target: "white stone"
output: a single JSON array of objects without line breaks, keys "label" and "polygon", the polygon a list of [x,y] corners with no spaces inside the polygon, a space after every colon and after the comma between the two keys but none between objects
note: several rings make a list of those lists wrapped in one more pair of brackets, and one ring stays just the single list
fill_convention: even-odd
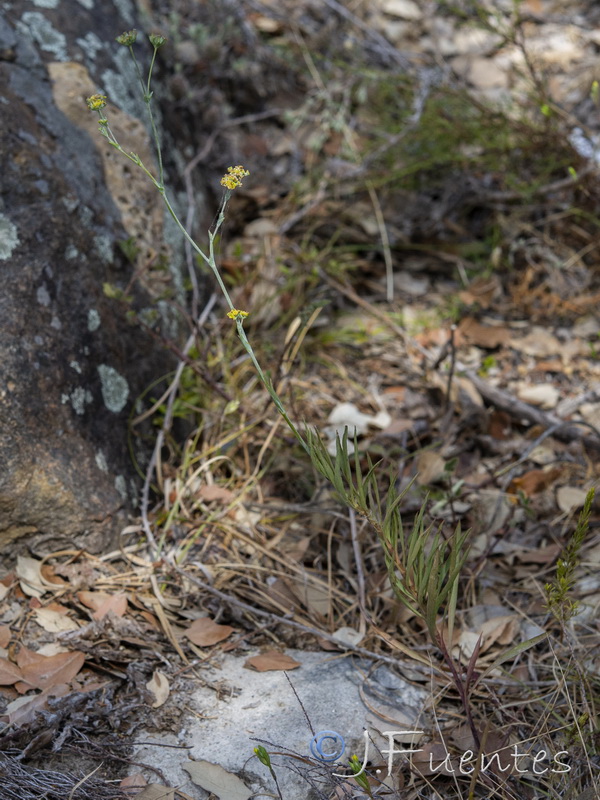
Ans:
[{"label": "white stone", "polygon": [[412,0],[384,0],[381,7],[384,12],[392,16],[398,17],[402,19],[411,20],[418,20],[422,18],[422,12],[418,4]]}]

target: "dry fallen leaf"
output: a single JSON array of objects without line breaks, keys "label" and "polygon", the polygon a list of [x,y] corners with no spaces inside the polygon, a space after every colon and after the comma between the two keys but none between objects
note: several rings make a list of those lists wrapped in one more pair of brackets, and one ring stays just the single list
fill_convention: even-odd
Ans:
[{"label": "dry fallen leaf", "polygon": [[203,760],[195,761],[191,760],[182,764],[183,769],[188,772],[193,782],[207,791],[214,794],[221,800],[247,800],[254,795],[238,777],[219,766]]},{"label": "dry fallen leaf", "polygon": [[234,630],[231,626],[218,624],[208,617],[203,617],[195,620],[185,631],[184,635],[193,643],[199,646],[204,647],[213,645],[227,638]]},{"label": "dry fallen leaf", "polygon": [[306,607],[313,612],[325,616],[331,611],[331,600],[330,591],[326,584],[321,584],[311,583],[307,585],[297,580],[294,587],[295,593],[301,597]]},{"label": "dry fallen leaf", "polygon": [[537,469],[531,470],[518,477],[514,478],[509,487],[508,492],[512,494],[522,491],[525,495],[530,496],[546,491],[552,485],[555,480],[561,476],[562,472],[561,468],[557,467],[547,469]]},{"label": "dry fallen leaf", "polygon": [[64,613],[47,608],[42,608],[34,610],[33,615],[37,623],[45,630],[49,632],[56,633],[78,630],[79,626],[77,622],[69,617]]},{"label": "dry fallen leaf", "polygon": [[416,460],[417,482],[421,486],[430,484],[441,478],[444,474],[445,463],[443,458],[438,453],[431,451],[425,451],[420,453]]},{"label": "dry fallen leaf", "polygon": [[32,722],[38,712],[46,708],[48,699],[64,696],[71,691],[70,687],[66,684],[60,684],[35,695],[31,695],[20,697],[8,704],[5,714],[2,719],[7,720],[10,725],[20,726]]},{"label": "dry fallen leaf", "polygon": [[0,686],[7,686],[12,685],[23,679],[22,673],[18,666],[9,661],[5,658],[0,658]]},{"label": "dry fallen leaf", "polygon": [[488,309],[494,296],[501,291],[500,280],[494,275],[486,278],[479,278],[472,282],[466,289],[459,292],[459,297],[464,304],[471,305],[477,304],[484,309]]},{"label": "dry fallen leaf", "polygon": [[110,595],[107,592],[97,591],[82,590],[77,592],[77,598],[85,607],[95,611],[102,605]]},{"label": "dry fallen leaf", "polygon": [[162,672],[155,670],[151,679],[146,685],[146,687],[155,699],[151,706],[153,708],[157,708],[163,705],[169,697],[170,687],[168,679]]},{"label": "dry fallen leaf", "polygon": [[80,652],[61,653],[51,657],[41,656],[23,647],[17,657],[17,662],[21,670],[23,683],[26,691],[31,687],[46,689],[61,684],[68,684],[81,669],[85,660],[85,655]]},{"label": "dry fallen leaf", "polygon": [[568,513],[583,507],[586,498],[587,492],[579,487],[567,486],[562,486],[557,491],[557,504],[561,511]]},{"label": "dry fallen leaf", "polygon": [[229,503],[234,499],[235,495],[231,490],[221,486],[212,484],[214,485],[204,485],[198,490],[198,498],[206,502],[215,501],[220,501],[223,503]]},{"label": "dry fallen leaf", "polygon": [[175,794],[175,789],[156,784],[149,784],[138,794],[135,795],[136,800],[174,800]]},{"label": "dry fallen leaf", "polygon": [[464,344],[471,344],[486,349],[493,349],[509,343],[511,337],[511,333],[506,327],[483,325],[471,317],[466,317],[460,322],[456,335],[456,343],[458,347]]},{"label": "dry fallen leaf", "polygon": [[48,586],[41,573],[42,562],[36,559],[25,556],[19,556],[17,560],[16,573],[19,580],[22,591],[27,595],[33,597],[41,598],[45,592],[49,590],[52,586]]},{"label": "dry fallen leaf", "polygon": [[510,343],[510,347],[513,349],[531,356],[544,357],[553,356],[560,352],[561,348],[561,344],[559,340],[545,328],[539,327],[533,327],[530,332],[525,337],[518,339],[513,339]]},{"label": "dry fallen leaf", "polygon": [[520,625],[520,619],[515,615],[504,615],[489,619],[481,625],[480,632],[483,636],[481,652],[483,652],[491,647],[496,642],[501,645],[505,645],[512,644],[519,631]]},{"label": "dry fallen leaf", "polygon": [[562,548],[559,543],[552,543],[543,547],[537,547],[534,549],[529,549],[521,548],[515,549],[515,559],[519,562],[525,564],[540,564],[550,566],[556,559]]},{"label": "dry fallen leaf", "polygon": [[349,627],[342,627],[333,632],[333,638],[342,645],[348,645],[352,647],[357,646],[364,637],[364,634],[362,634],[353,628]]},{"label": "dry fallen leaf", "polygon": [[243,666],[253,668],[259,672],[281,670],[290,670],[302,666],[291,657],[277,651],[269,651],[260,655],[249,658]]},{"label": "dry fallen leaf", "polygon": [[12,637],[11,631],[9,625],[0,625],[0,648],[7,648],[9,644]]},{"label": "dry fallen leaf", "polygon": [[111,595],[97,607],[93,615],[94,619],[99,620],[105,617],[110,612],[114,613],[117,617],[123,617],[127,610],[128,601],[127,600],[127,596],[123,593],[118,593]]},{"label": "dry fallen leaf", "polygon": [[529,404],[548,410],[554,409],[556,406],[560,397],[559,390],[552,384],[547,383],[543,384],[522,384],[517,387],[517,395],[519,399]]},{"label": "dry fallen leaf", "polygon": [[148,785],[146,780],[142,773],[135,773],[122,779],[119,784],[119,788],[123,790],[142,789]]}]

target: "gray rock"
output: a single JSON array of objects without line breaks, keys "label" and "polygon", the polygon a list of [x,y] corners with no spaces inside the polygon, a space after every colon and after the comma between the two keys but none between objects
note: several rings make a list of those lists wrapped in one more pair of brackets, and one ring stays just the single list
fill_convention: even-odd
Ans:
[{"label": "gray rock", "polygon": [[[387,755],[383,751],[390,746],[385,731],[407,731],[420,729],[427,693],[415,688],[386,667],[373,668],[367,661],[323,652],[285,651],[302,666],[286,674],[280,671],[260,672],[244,668],[247,658],[224,654],[219,664],[197,673],[205,682],[185,699],[184,705],[191,713],[177,735],[143,730],[138,737],[132,761],[160,768],[168,785],[179,788],[195,800],[206,800],[208,793],[192,782],[186,768],[190,761],[206,761],[236,775],[257,796],[277,796],[275,786],[266,766],[260,763],[253,751],[261,742],[269,753],[284,800],[319,800],[330,797],[335,786],[341,786],[339,798],[362,797],[355,782],[336,778],[332,773],[346,775],[349,755],[355,754],[363,761],[365,754],[365,730],[369,738],[367,756],[371,763],[381,765],[380,778],[393,788],[392,780],[387,778]],[[328,764],[317,760],[311,752],[311,740],[324,733],[339,734],[346,747],[342,755]],[[341,740],[332,736],[323,739],[321,749],[325,755],[341,754]],[[397,737],[394,749],[406,748],[414,740],[412,736]],[[394,767],[398,768],[403,755],[393,755]],[[225,792],[220,800],[229,800]]]},{"label": "gray rock", "polygon": [[[85,97],[101,90],[117,103],[108,109],[125,146],[137,150],[150,166],[154,158],[144,126],[128,112],[131,107],[139,111],[144,103],[135,100],[136,82],[123,57],[128,54],[113,39],[135,22],[132,3],[119,0],[32,3],[17,0],[0,12],[0,163],[2,178],[0,201],[0,319],[0,541],[6,554],[6,544],[28,534],[41,533],[64,544],[75,539],[91,551],[107,544],[124,523],[133,499],[133,470],[127,447],[127,419],[136,397],[157,377],[170,368],[162,350],[139,327],[126,324],[124,310],[103,294],[103,283],[127,287],[135,269],[120,253],[116,242],[132,237],[142,254],[161,245],[164,216],[160,198],[140,172],[138,177],[98,134],[97,117],[85,106]],[[150,303],[147,293],[132,291],[139,307]]]}]

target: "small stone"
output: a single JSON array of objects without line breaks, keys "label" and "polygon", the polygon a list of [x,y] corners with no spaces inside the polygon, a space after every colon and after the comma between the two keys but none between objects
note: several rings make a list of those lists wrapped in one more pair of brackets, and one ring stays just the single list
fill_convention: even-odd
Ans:
[{"label": "small stone", "polygon": [[422,18],[422,12],[417,3],[412,0],[385,0],[382,4],[382,10],[389,15],[399,17],[402,19],[411,20],[418,20]]},{"label": "small stone", "polygon": [[537,385],[527,385],[519,387],[517,394],[520,400],[532,405],[540,407],[547,410],[555,408],[559,398],[559,393],[555,386],[551,384],[539,384]]},{"label": "small stone", "polygon": [[482,57],[476,57],[472,59],[468,73],[469,81],[478,89],[505,88],[508,86],[508,76],[497,64],[494,60]]}]

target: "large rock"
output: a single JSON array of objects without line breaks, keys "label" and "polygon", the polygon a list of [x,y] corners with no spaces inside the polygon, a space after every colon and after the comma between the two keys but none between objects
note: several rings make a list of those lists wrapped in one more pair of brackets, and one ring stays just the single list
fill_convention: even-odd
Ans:
[{"label": "large rock", "polygon": [[[0,15],[0,163],[3,177],[0,198],[0,463],[0,544],[37,532],[58,541],[46,542],[46,549],[73,539],[93,550],[108,544],[123,523],[136,491],[127,443],[127,423],[134,401],[150,382],[168,370],[165,352],[138,326],[130,326],[120,305],[103,294],[103,283],[128,287],[135,269],[119,251],[118,242],[133,237],[142,259],[162,242],[163,212],[161,200],[150,184],[98,135],[97,116],[86,110],[85,97],[101,89],[115,102],[108,109],[113,127],[127,149],[136,150],[149,166],[154,156],[143,125],[128,113],[136,86],[127,51],[114,42],[115,35],[137,24],[130,0],[36,0],[8,4]],[[151,305],[147,295],[137,290],[137,306]],[[141,116],[142,101],[133,110]]]}]

